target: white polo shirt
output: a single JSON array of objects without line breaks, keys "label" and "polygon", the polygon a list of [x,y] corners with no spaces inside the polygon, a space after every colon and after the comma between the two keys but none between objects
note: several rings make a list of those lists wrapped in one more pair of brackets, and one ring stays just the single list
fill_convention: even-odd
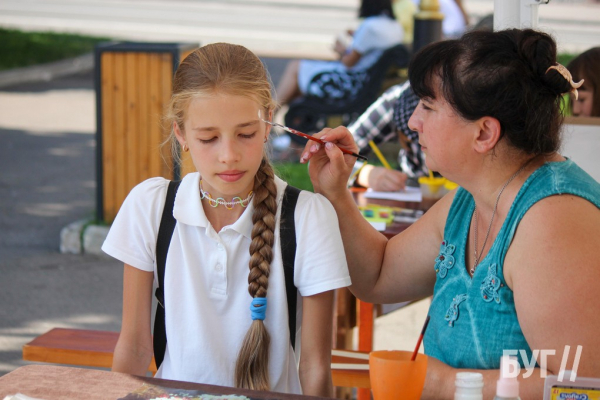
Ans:
[{"label": "white polo shirt", "polygon": [[[252,202],[235,223],[216,233],[204,214],[199,193],[199,173],[185,175],[176,196],[173,214],[177,222],[172,238],[166,263],[165,282],[166,329],[168,341],[164,360],[156,376],[160,378],[229,386],[234,386],[234,368],[241,343],[252,321],[249,308],[252,299],[248,292],[248,281],[253,207]],[[320,195],[301,191],[295,211],[295,220],[297,244],[294,281],[300,296],[309,296],[350,285],[350,279],[335,211],[327,199]],[[169,180],[162,178],[152,178],[141,183],[133,189],[123,204],[102,247],[106,253],[128,264],[145,271],[154,271],[156,281],[156,241]],[[280,207],[286,183],[276,177],[278,209],[272,262],[267,296],[268,304],[265,323],[271,337],[269,371],[272,391],[301,394],[296,356],[290,344],[287,304],[279,234]],[[296,353],[300,353],[302,303],[299,298],[297,310]]]}]

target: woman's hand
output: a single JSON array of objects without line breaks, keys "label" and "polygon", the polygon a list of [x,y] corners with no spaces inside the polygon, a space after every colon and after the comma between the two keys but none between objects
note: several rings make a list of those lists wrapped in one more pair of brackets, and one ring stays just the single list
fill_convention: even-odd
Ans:
[{"label": "woman's hand", "polygon": [[308,141],[299,162],[304,163],[309,162],[309,173],[315,192],[323,194],[331,201],[337,196],[347,194],[347,182],[352,170],[353,165],[356,161],[356,157],[343,153],[338,146],[347,150],[354,152],[358,152],[358,148],[350,132],[344,127],[341,126],[334,129],[327,128],[313,136],[323,140],[328,143],[324,146],[313,141]]},{"label": "woman's hand", "polygon": [[385,191],[389,192],[403,190],[405,187],[408,176],[404,173],[397,170],[366,165],[360,172],[357,182],[362,186],[371,188],[376,191]]}]

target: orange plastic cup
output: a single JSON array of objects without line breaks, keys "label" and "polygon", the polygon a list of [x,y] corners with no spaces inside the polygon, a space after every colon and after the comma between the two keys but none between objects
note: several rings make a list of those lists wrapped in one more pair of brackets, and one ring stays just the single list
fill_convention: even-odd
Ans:
[{"label": "orange plastic cup", "polygon": [[393,351],[375,351],[370,353],[369,365],[370,371],[370,382],[374,400],[419,400],[424,386],[427,368],[427,356],[420,353],[417,356],[415,361],[411,361],[412,352],[395,350]]}]

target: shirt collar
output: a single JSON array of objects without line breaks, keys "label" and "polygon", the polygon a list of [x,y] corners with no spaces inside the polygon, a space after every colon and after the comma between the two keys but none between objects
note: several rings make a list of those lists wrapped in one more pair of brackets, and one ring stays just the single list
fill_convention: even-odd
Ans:
[{"label": "shirt collar", "polygon": [[[200,177],[200,173],[188,173],[182,180],[177,192],[174,205],[173,216],[179,222],[188,225],[207,228],[210,224],[201,205],[200,193],[199,189]],[[250,239],[253,226],[252,217],[254,210],[253,201],[248,206],[237,221],[230,225],[231,229],[243,235]],[[286,183],[275,175],[275,182],[277,189],[277,202],[279,211]]]}]

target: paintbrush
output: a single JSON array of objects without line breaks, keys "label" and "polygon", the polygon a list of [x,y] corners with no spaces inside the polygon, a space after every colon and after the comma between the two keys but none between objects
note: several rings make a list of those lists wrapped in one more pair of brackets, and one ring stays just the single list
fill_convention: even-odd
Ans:
[{"label": "paintbrush", "polygon": [[[314,141],[323,145],[327,143],[322,140],[307,134],[288,127],[281,124],[268,121],[261,118],[262,121],[276,127],[278,127],[292,134]],[[348,154],[363,160],[368,161],[366,157],[361,155],[342,148],[339,149],[344,153]]]}]

